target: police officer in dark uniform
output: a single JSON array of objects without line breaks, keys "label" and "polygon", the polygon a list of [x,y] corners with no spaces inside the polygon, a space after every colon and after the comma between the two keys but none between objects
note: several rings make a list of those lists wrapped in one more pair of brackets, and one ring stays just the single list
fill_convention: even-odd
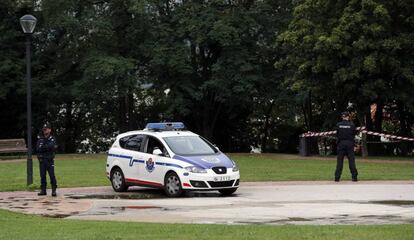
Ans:
[{"label": "police officer in dark uniform", "polygon": [[337,133],[336,132],[337,140],[337,164],[335,174],[335,182],[339,182],[342,173],[344,156],[346,155],[348,157],[349,167],[352,177],[352,181],[357,181],[357,177],[358,173],[356,168],[354,150],[354,140],[356,132],[355,126],[350,120],[350,114],[347,112],[342,112],[342,121],[338,123],[336,127]]},{"label": "police officer in dark uniform", "polygon": [[57,148],[57,143],[55,138],[51,134],[51,126],[49,123],[45,123],[42,129],[42,133],[38,136],[38,140],[36,145],[36,149],[39,162],[40,175],[41,179],[41,190],[38,194],[39,196],[46,195],[46,188],[47,184],[46,179],[46,172],[48,172],[50,179],[52,190],[52,196],[56,196],[56,191],[57,185],[54,168],[54,163],[55,151]]}]

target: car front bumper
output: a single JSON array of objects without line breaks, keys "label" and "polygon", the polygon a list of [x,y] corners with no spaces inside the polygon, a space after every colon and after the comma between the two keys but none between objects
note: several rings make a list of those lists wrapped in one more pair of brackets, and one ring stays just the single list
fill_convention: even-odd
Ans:
[{"label": "car front bumper", "polygon": [[232,188],[238,188],[240,180],[240,175],[239,171],[235,172],[232,172],[232,169],[228,169],[229,171],[225,174],[217,174],[209,170],[207,173],[193,173],[183,172],[180,177],[182,184],[182,188],[185,190],[206,191],[211,190],[216,190]]}]

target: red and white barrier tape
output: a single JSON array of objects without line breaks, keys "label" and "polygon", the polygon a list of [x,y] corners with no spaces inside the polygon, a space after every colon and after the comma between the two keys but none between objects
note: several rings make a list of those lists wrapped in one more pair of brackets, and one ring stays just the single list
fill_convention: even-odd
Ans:
[{"label": "red and white barrier tape", "polygon": [[[359,127],[355,129],[369,135],[380,136],[384,137],[384,138],[401,140],[408,141],[414,141],[414,138],[410,138],[401,136],[393,135],[389,134],[381,133],[370,131],[365,130],[365,127]],[[336,130],[332,131],[320,132],[308,132],[301,135],[299,136],[302,137],[310,137],[327,136],[334,135],[336,134]]]},{"label": "red and white barrier tape", "polygon": [[410,138],[406,137],[393,135],[389,134],[375,132],[364,130],[360,131],[369,135],[381,136],[385,138],[392,139],[402,140],[409,141],[414,141],[414,138]]},{"label": "red and white barrier tape", "polygon": [[303,133],[303,134],[299,136],[302,137],[311,137],[324,136],[335,135],[336,133],[336,131],[328,131],[326,132],[311,132]]},{"label": "red and white barrier tape", "polygon": [[[336,130],[332,131],[320,132],[308,132],[301,135],[299,136],[302,137],[310,137],[323,136],[336,135]],[[357,127],[356,130],[359,131],[363,130],[366,128],[364,127]]]}]

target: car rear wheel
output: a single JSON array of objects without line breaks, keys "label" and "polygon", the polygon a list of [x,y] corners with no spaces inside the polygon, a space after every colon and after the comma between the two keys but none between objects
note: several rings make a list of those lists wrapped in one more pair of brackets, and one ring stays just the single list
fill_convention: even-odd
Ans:
[{"label": "car rear wheel", "polygon": [[168,197],[178,197],[182,195],[183,194],[183,190],[181,184],[181,182],[177,174],[173,172],[169,173],[168,173],[165,178],[165,182],[164,186],[165,192]]},{"label": "car rear wheel", "polygon": [[237,188],[230,188],[228,189],[220,189],[219,191],[223,196],[227,196],[232,195],[235,191],[236,193]]},{"label": "car rear wheel", "polygon": [[121,169],[117,168],[115,168],[112,172],[111,177],[111,181],[113,189],[117,192],[123,192],[127,191],[128,187],[125,181],[124,175]]}]

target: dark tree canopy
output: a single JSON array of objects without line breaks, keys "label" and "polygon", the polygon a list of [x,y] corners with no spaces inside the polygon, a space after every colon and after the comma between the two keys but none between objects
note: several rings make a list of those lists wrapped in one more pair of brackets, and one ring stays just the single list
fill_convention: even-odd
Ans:
[{"label": "dark tree canopy", "polygon": [[[414,119],[414,79],[413,75],[414,31],[414,4],[409,1],[378,1],[372,0],[332,1],[302,0],[224,1],[121,0],[117,1],[52,0],[33,1],[19,1],[5,0],[0,7],[0,82],[1,138],[24,137],[26,126],[24,40],[18,21],[20,16],[30,12],[39,19],[33,39],[33,103],[34,133],[46,119],[53,124],[62,152],[89,151],[105,151],[116,133],[143,128],[148,121],[184,121],[189,129],[203,135],[226,151],[249,151],[251,146],[261,146],[262,151],[296,152],[299,133],[310,130],[332,129],[339,113],[351,105],[358,118],[358,123],[379,131],[386,130],[401,134],[412,135]],[[387,111],[395,121],[387,123],[379,113],[376,121],[369,120],[369,109],[374,102],[381,111]]]}]

